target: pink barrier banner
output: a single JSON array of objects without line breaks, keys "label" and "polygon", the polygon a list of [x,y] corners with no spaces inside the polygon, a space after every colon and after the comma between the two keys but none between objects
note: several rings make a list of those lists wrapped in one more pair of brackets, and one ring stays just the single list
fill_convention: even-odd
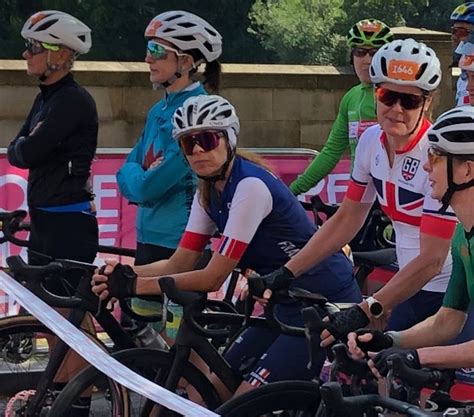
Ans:
[{"label": "pink barrier banner", "polygon": [[[121,195],[118,189],[115,174],[123,163],[129,150],[100,149],[92,166],[92,178],[99,225],[100,244],[105,245],[135,248],[135,215],[136,207],[129,204]],[[291,183],[304,170],[317,154],[315,151],[304,149],[264,148],[250,150],[261,154],[270,164],[278,176],[287,184]],[[11,166],[8,162],[4,151],[0,153],[0,211],[11,211],[19,209],[27,209],[26,199],[27,179],[28,172]],[[320,194],[323,200],[330,203],[340,202],[344,196],[349,178],[350,160],[344,159],[337,166],[332,173],[306,194],[302,199],[309,199],[310,195]],[[20,254],[25,255],[24,249],[8,243],[0,244],[0,265],[5,265],[4,261],[7,256]],[[7,314],[15,314],[17,306],[0,291],[0,316]],[[19,234],[19,238],[27,238],[26,233]]]}]

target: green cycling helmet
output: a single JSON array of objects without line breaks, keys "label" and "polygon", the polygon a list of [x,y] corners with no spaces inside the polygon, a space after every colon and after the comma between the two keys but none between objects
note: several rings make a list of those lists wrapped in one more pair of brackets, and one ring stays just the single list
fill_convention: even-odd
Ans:
[{"label": "green cycling helmet", "polygon": [[393,40],[393,34],[388,26],[384,23],[375,19],[363,19],[356,23],[348,32],[347,39],[348,46],[352,48],[357,47],[366,46],[374,48],[379,48]]}]

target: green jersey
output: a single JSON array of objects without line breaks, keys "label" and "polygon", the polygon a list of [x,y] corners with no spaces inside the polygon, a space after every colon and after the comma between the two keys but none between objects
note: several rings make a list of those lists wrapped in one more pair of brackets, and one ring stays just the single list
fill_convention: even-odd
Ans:
[{"label": "green jersey", "polygon": [[462,224],[458,224],[452,243],[452,251],[453,265],[451,277],[443,302],[443,306],[458,310],[467,311],[471,302],[474,298],[474,234],[471,230],[470,234],[464,230]]},{"label": "green jersey", "polygon": [[312,162],[302,175],[301,175],[289,186],[294,194],[304,193],[314,186],[329,173],[337,165],[348,145],[350,146],[351,157],[353,164],[355,153],[355,149],[359,138],[364,131],[370,126],[376,123],[374,90],[372,84],[361,84],[353,87],[346,93],[341,101],[338,114],[325,145],[319,154]]}]

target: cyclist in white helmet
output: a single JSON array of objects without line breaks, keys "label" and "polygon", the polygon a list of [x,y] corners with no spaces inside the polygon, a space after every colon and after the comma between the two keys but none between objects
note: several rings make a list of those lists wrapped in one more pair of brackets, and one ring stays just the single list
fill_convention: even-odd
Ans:
[{"label": "cyclist in white helmet", "polygon": [[[191,168],[200,179],[191,209],[190,217],[178,248],[168,260],[132,268],[111,262],[105,271],[107,275],[94,275],[96,284],[93,289],[101,298],[114,297],[119,298],[132,295],[160,294],[158,278],[169,274],[175,279],[178,289],[209,292],[219,289],[231,271],[237,266],[243,270],[249,268],[263,275],[282,265],[307,242],[315,231],[315,226],[309,219],[297,200],[283,183],[263,166],[256,155],[243,154],[236,148],[240,129],[240,123],[233,106],[221,96],[199,96],[189,98],[174,114],[173,133]],[[274,329],[250,328],[244,332],[226,352],[226,359],[237,372],[242,372],[241,366],[244,361],[247,365],[238,393],[272,381],[295,379],[310,379],[319,374],[324,358],[323,352],[314,362],[312,370],[307,368],[308,358],[307,344],[304,338],[282,335]],[[331,300],[358,302],[361,298],[360,291],[352,274],[350,264],[342,250],[321,261],[321,266],[311,269],[300,278],[299,286],[323,294]],[[278,307],[278,314],[283,321],[296,325],[303,325],[300,303],[286,299]],[[218,247],[207,266],[201,270],[192,270],[206,245],[217,230],[221,236]]]},{"label": "cyclist in white helmet", "polygon": [[[359,305],[332,316],[330,326],[332,335],[344,338],[349,331],[364,327],[371,322],[375,326],[385,327],[388,319],[388,328],[399,330],[407,328],[433,314],[439,309],[451,272],[451,257],[447,256],[456,221],[451,211],[442,214],[438,213],[439,203],[430,197],[428,177],[421,167],[427,158],[428,141],[426,134],[430,124],[426,116],[431,104],[434,91],[441,81],[440,63],[434,51],[423,44],[411,39],[394,41],[380,48],[373,58],[370,71],[372,81],[376,86],[376,99],[378,124],[367,129],[362,136],[357,147],[352,179],[344,200],[336,215],[326,222],[306,246],[285,265],[297,282],[299,275],[350,240],[362,224],[372,203],[377,198],[383,211],[391,218],[397,237],[396,244],[397,256],[400,269],[384,287]],[[288,270],[277,270],[266,278],[271,282],[288,276]],[[326,344],[333,340],[327,331],[323,335]]]},{"label": "cyclist in white helmet", "polygon": [[[169,258],[176,249],[187,222],[196,184],[196,178],[179,149],[177,142],[172,138],[172,115],[188,98],[207,93],[205,88],[216,91],[219,87],[220,75],[220,65],[217,60],[222,52],[222,39],[217,30],[202,18],[186,11],[174,10],[159,14],[150,21],[145,30],[146,48],[145,62],[149,65],[151,83],[156,88],[162,88],[163,97],[149,110],[143,131],[124,164],[117,173],[118,186],[124,197],[138,207],[136,221],[137,249],[135,264],[140,265]],[[133,299],[133,306],[143,314],[153,314],[160,306],[157,302]],[[193,78],[199,66],[204,66],[204,85]],[[162,323],[157,323],[153,326],[159,331],[162,327]],[[179,316],[179,311],[174,311],[175,315]]]},{"label": "cyclist in white helmet", "polygon": [[441,115],[428,132],[429,147],[427,160],[424,165],[432,187],[431,196],[445,205],[449,203],[461,222],[456,231],[452,244],[453,258],[452,276],[442,306],[436,314],[406,331],[382,333],[362,331],[349,335],[349,345],[352,353],[360,357],[363,353],[361,349],[376,352],[383,350],[373,358],[372,369],[377,376],[387,374],[386,358],[395,353],[401,354],[407,366],[414,368],[426,367],[445,368],[474,368],[474,341],[470,339],[464,343],[448,346],[443,346],[460,333],[466,320],[468,310],[474,297],[474,211],[472,202],[474,198],[474,106],[463,106],[448,111]]},{"label": "cyclist in white helmet", "polygon": [[[95,259],[98,242],[98,230],[90,175],[91,163],[96,151],[98,128],[98,118],[95,101],[91,95],[75,81],[71,71],[74,61],[79,55],[87,53],[91,47],[91,30],[83,22],[64,12],[52,10],[36,12],[25,23],[21,31],[26,47],[23,56],[26,61],[28,75],[38,78],[40,91],[36,98],[24,124],[8,148],[9,163],[21,169],[29,169],[27,199],[31,224],[28,247],[35,252],[55,258],[71,259],[91,263]],[[46,284],[52,292],[66,295],[73,291],[81,276],[72,272],[66,277],[68,282],[50,281]],[[72,352],[64,361],[64,367],[56,376],[56,382],[61,384],[67,381],[82,359]],[[30,264],[43,264],[49,261],[29,251],[28,259]],[[81,415],[81,410],[88,410],[80,403],[76,415]],[[91,332],[95,330],[90,319],[86,325]]]}]

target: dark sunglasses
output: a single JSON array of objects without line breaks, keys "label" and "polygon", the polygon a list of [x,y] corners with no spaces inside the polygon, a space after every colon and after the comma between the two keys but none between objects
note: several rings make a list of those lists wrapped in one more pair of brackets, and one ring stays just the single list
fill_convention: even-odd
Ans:
[{"label": "dark sunglasses", "polygon": [[455,26],[451,27],[451,33],[456,36],[459,37],[463,38],[469,36],[469,35],[471,31],[470,30],[463,27],[453,27]]},{"label": "dark sunglasses", "polygon": [[370,57],[373,57],[377,51],[379,49],[375,48],[369,48],[371,49],[365,48],[353,48],[352,50],[352,54],[357,57],[361,58],[366,56],[368,53]]},{"label": "dark sunglasses", "polygon": [[447,155],[449,154],[445,152],[434,146],[430,146],[428,149],[428,161],[430,165],[434,165],[441,161],[441,158],[449,156]]},{"label": "dark sunglasses", "polygon": [[401,93],[386,89],[382,87],[377,87],[376,92],[377,99],[382,103],[387,106],[391,107],[399,101],[402,107],[407,110],[411,110],[416,109],[422,107],[425,101],[426,97],[423,95],[417,95],[413,94]]},{"label": "dark sunglasses", "polygon": [[60,49],[59,45],[55,45],[44,42],[40,42],[35,40],[30,39],[26,39],[25,42],[25,47],[28,52],[32,55],[37,55],[42,53],[46,50],[48,50],[56,52]]},{"label": "dark sunglasses", "polygon": [[197,132],[193,134],[184,135],[179,138],[180,144],[186,156],[187,155],[192,155],[195,145],[197,145],[202,148],[204,152],[208,152],[214,150],[219,144],[219,140],[226,137],[226,133],[223,131],[203,131],[201,132]]}]

